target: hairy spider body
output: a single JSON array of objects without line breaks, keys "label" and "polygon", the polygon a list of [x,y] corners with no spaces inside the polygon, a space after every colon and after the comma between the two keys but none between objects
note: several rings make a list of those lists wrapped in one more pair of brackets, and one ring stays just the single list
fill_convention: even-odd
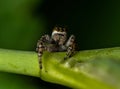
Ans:
[{"label": "hairy spider body", "polygon": [[67,58],[72,56],[75,50],[75,36],[73,35],[70,36],[67,42],[67,36],[66,29],[64,28],[59,27],[55,27],[53,30],[51,37],[49,35],[45,35],[40,38],[40,40],[38,40],[37,45],[36,51],[38,52],[39,61],[40,65],[40,69],[42,69],[42,55],[44,51],[54,52],[58,52],[67,51],[66,53],[66,57],[65,55],[64,59],[68,59]]}]

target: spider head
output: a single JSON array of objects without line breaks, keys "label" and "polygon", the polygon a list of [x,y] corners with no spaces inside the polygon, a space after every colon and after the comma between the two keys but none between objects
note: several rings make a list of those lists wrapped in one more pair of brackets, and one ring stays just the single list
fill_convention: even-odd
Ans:
[{"label": "spider head", "polygon": [[55,27],[53,30],[52,35],[52,39],[59,45],[63,45],[65,42],[67,37],[66,34],[67,36],[66,29],[65,28],[59,27]]}]

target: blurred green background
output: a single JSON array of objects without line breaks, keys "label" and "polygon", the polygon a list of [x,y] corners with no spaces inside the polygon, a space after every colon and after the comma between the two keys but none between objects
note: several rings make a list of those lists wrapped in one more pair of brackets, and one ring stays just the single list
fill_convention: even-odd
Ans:
[{"label": "blurred green background", "polygon": [[[119,41],[120,35],[120,9],[119,0],[102,0],[71,0],[0,0],[0,48],[11,49],[24,50],[31,51],[35,51],[36,43],[39,38],[44,34],[51,34],[52,28],[57,25],[63,26],[67,28],[68,34],[68,36],[73,33],[76,37],[76,39],[79,49],[80,50],[92,49],[101,48],[105,48],[117,46],[120,46],[120,39]],[[9,77],[7,78],[11,77],[10,80],[14,82],[18,81],[18,87],[22,88],[22,83],[20,86],[20,82],[23,82],[25,78],[26,79],[25,83],[27,82],[26,86],[29,85],[33,86],[35,88],[29,88],[29,89],[38,89],[38,87],[43,86],[46,88],[44,89],[48,89],[51,85],[51,89],[62,86],[58,86],[45,83],[40,80],[38,81],[43,83],[44,84],[39,86],[39,82],[37,86],[37,88],[36,87],[35,83],[31,83],[26,81],[31,80],[31,77],[24,76],[20,76],[3,73],[0,73],[0,89],[7,89],[4,83],[2,86],[3,80],[6,82],[9,89],[20,89],[18,88],[13,88],[9,87],[11,82],[4,78]],[[33,80],[31,81],[36,81],[36,78],[32,78]],[[28,89],[26,88],[24,87],[23,89]]]}]

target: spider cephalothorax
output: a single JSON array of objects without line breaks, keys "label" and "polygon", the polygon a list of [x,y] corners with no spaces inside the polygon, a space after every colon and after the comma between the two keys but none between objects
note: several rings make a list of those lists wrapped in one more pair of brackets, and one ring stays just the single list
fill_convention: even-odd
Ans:
[{"label": "spider cephalothorax", "polygon": [[71,56],[72,56],[73,52],[74,54],[75,48],[75,36],[73,35],[70,36],[68,40],[67,41],[67,36],[66,29],[61,27],[55,27],[53,30],[51,37],[48,35],[43,35],[40,39],[39,41],[38,39],[36,51],[38,52],[39,61],[41,70],[42,68],[42,58],[41,60],[42,56],[42,55],[44,51],[55,52],[67,51],[66,56],[63,58],[65,59]]}]

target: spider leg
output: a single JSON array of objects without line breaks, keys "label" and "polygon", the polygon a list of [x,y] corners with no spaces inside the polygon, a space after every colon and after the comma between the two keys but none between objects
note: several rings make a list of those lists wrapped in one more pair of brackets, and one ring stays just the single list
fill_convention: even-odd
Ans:
[{"label": "spider leg", "polygon": [[66,56],[63,58],[66,59],[70,57],[74,54],[75,50],[75,36],[73,35],[71,35],[66,44],[67,50]]},{"label": "spider leg", "polygon": [[45,49],[45,47],[42,41],[38,41],[36,50],[38,53],[38,57],[40,68],[41,70],[42,68],[42,58],[43,52]]},{"label": "spider leg", "polygon": [[49,35],[45,35],[41,37],[39,41],[38,39],[36,51],[38,52],[38,58],[40,66],[40,69],[42,69],[42,57],[43,53],[46,49],[45,43],[49,43],[50,39]]},{"label": "spider leg", "polygon": [[50,43],[51,41],[51,40],[50,36],[46,34],[47,35],[43,35],[40,39],[40,41],[44,42],[45,43]]}]

